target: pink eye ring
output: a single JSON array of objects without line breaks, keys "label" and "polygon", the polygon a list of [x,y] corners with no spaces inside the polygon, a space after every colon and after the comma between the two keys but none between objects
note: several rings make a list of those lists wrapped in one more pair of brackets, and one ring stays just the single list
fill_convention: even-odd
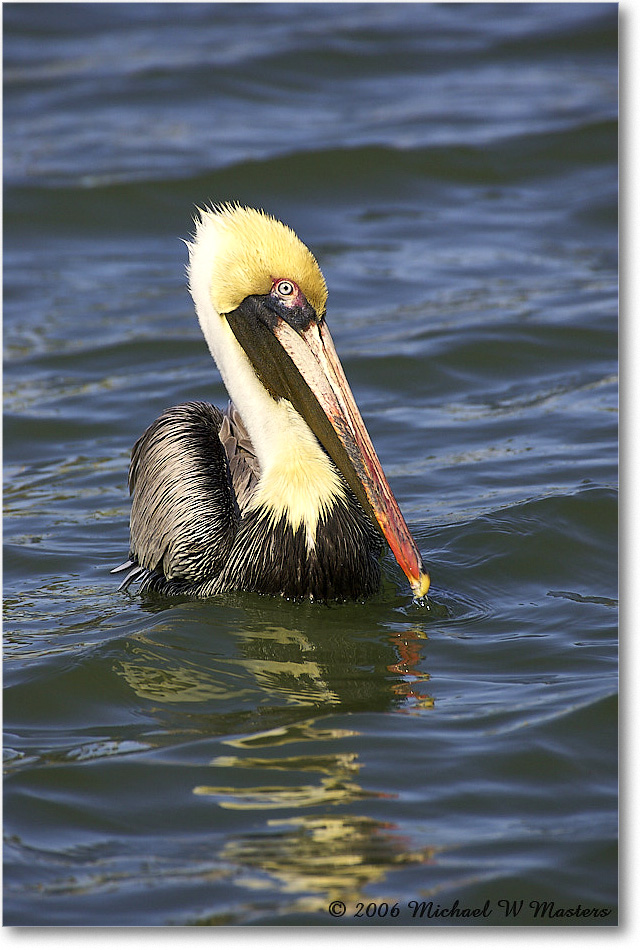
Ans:
[{"label": "pink eye ring", "polygon": [[276,282],[274,289],[278,295],[284,298],[289,298],[297,294],[298,289],[295,283],[287,279],[283,279]]}]

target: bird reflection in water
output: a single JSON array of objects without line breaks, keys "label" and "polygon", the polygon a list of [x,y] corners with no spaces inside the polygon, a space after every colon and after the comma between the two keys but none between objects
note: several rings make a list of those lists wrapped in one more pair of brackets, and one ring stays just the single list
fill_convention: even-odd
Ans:
[{"label": "bird reflection in water", "polygon": [[[193,703],[188,725],[213,738],[224,729],[227,737],[217,741],[230,749],[230,754],[216,755],[203,770],[203,781],[192,789],[195,795],[225,810],[254,812],[266,816],[256,834],[230,834],[216,858],[232,869],[232,878],[249,889],[275,889],[294,896],[290,912],[320,911],[332,899],[357,900],[368,885],[381,883],[389,873],[410,864],[431,862],[435,849],[412,849],[392,824],[361,814],[346,814],[356,804],[396,797],[386,788],[367,788],[362,782],[364,735],[343,714],[393,711],[420,714],[434,703],[424,692],[429,675],[419,670],[427,640],[425,630],[407,623],[387,624],[385,636],[358,638],[339,634],[342,624],[333,629],[329,614],[323,630],[299,630],[275,625],[270,612],[238,634],[235,650],[222,657],[212,656],[209,670],[202,662],[187,662],[185,651],[168,648],[159,636],[140,635],[119,672],[140,697],[152,700],[162,718],[164,708],[170,721],[165,725],[176,735],[181,703]],[[259,708],[262,721],[272,727],[242,732],[242,723],[255,723]],[[236,706],[238,734],[230,734],[230,714]]]},{"label": "bird reflection in water", "polygon": [[379,637],[353,641],[350,637],[327,628],[310,633],[266,621],[249,625],[237,634],[237,649],[229,656],[195,654],[193,660],[184,649],[176,650],[163,641],[165,631],[171,629],[161,622],[148,633],[139,633],[130,642],[126,658],[118,661],[116,671],[141,698],[161,703],[229,703],[242,694],[260,693],[262,704],[268,696],[272,701],[284,700],[291,706],[309,706],[328,711],[333,707],[340,707],[347,712],[382,710],[416,705],[430,709],[434,701],[420,689],[431,676],[418,668],[422,660],[422,647],[428,637],[422,628],[399,625],[400,629],[387,631],[387,644]]}]

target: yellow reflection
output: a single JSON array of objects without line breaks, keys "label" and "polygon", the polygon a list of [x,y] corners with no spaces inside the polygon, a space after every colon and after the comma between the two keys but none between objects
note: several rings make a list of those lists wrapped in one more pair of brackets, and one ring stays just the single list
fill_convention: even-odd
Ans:
[{"label": "yellow reflection", "polygon": [[[434,701],[424,695],[422,686],[430,676],[418,670],[423,657],[426,635],[423,629],[401,625],[399,631],[389,634],[389,644],[367,645],[364,655],[350,647],[332,662],[333,655],[320,633],[317,642],[297,629],[268,624],[256,630],[244,630],[238,634],[239,651],[226,656],[199,654],[192,661],[190,652],[160,642],[141,633],[134,638],[128,656],[116,664],[115,672],[124,679],[139,697],[159,703],[201,703],[207,701],[226,701],[255,696],[256,691],[290,705],[324,708],[341,706],[355,702],[380,708],[388,701],[393,707],[430,708]],[[363,669],[372,663],[372,675],[365,674]],[[385,670],[394,677],[380,675]],[[163,627],[156,626],[155,633],[161,632]]]},{"label": "yellow reflection", "polygon": [[365,816],[343,815],[323,816],[316,815],[267,821],[268,831],[259,835],[236,838],[228,843],[220,857],[243,868],[245,872],[237,882],[255,890],[275,887],[276,882],[284,893],[300,895],[287,912],[326,910],[330,899],[339,898],[349,906],[354,906],[366,887],[383,881],[390,871],[407,865],[431,863],[437,850],[430,848],[413,851],[407,848],[405,840],[393,833],[394,829],[386,823]]},{"label": "yellow reflection", "polygon": [[183,654],[170,650],[162,651],[153,640],[143,635],[138,636],[128,658],[118,663],[115,670],[141,698],[167,703],[186,702],[196,703],[214,699],[229,699],[252,694],[258,686],[264,693],[285,698],[289,703],[300,705],[339,705],[340,699],[327,683],[327,675],[313,659],[314,648],[303,634],[294,629],[273,626],[243,637],[244,648],[258,641],[257,656],[215,657],[216,670],[208,670],[201,661],[186,661]]},{"label": "yellow reflection", "polygon": [[235,748],[248,749],[265,746],[278,746],[294,742],[315,740],[324,741],[358,735],[358,733],[352,730],[325,728],[318,728],[313,718],[236,738],[223,740],[224,744]]},{"label": "yellow reflection", "polygon": [[357,753],[346,753],[346,754],[310,756],[294,756],[276,759],[266,758],[241,758],[237,756],[218,756],[211,761],[211,765],[222,767],[233,767],[250,769],[263,768],[282,770],[311,771],[334,775],[339,771],[346,774],[350,772],[357,772],[360,767],[356,762]]},{"label": "yellow reflection", "polygon": [[235,810],[289,808],[302,808],[319,805],[342,804],[366,798],[385,797],[378,793],[365,791],[354,779],[360,767],[356,753],[341,754],[294,756],[282,758],[243,758],[236,756],[219,756],[210,763],[213,767],[249,770],[318,773],[322,776],[317,784],[284,783],[280,785],[264,784],[257,786],[224,786],[204,785],[194,788],[194,794],[214,797],[221,807]]},{"label": "yellow reflection", "polygon": [[157,702],[174,703],[200,703],[214,699],[227,699],[252,693],[243,686],[244,679],[238,675],[217,675],[200,667],[194,663],[174,663],[161,653],[142,646],[135,646],[131,652],[131,659],[120,661],[114,671],[125,680],[133,691],[141,698]]},{"label": "yellow reflection", "polygon": [[289,701],[301,704],[322,704],[336,705],[340,704],[340,699],[328,686],[323,677],[321,669],[314,661],[299,661],[255,660],[247,658],[239,662],[253,674],[258,684],[270,693],[285,695]]},{"label": "yellow reflection", "polygon": [[221,807],[234,810],[257,810],[292,808],[305,808],[322,804],[327,805],[346,804],[359,799],[379,797],[376,793],[368,793],[356,784],[346,783],[336,786],[332,780],[323,779],[319,786],[310,785],[287,787],[278,787],[262,786],[250,788],[231,788],[212,786],[198,786],[193,789],[195,794],[215,797]]}]

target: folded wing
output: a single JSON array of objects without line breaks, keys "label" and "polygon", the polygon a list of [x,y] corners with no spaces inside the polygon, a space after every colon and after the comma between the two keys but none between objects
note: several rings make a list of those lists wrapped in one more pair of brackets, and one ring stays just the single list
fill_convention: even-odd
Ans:
[{"label": "folded wing", "polygon": [[[206,402],[190,402],[167,410],[149,427],[133,448],[129,474],[129,486],[132,499],[130,538],[130,560],[132,568],[141,567],[147,576],[142,586],[149,588],[163,587],[161,578],[177,589],[188,588],[218,576],[228,558],[243,510],[247,505],[258,476],[258,465],[246,433],[232,405],[224,413]],[[141,576],[142,571],[132,571],[124,583]]]}]

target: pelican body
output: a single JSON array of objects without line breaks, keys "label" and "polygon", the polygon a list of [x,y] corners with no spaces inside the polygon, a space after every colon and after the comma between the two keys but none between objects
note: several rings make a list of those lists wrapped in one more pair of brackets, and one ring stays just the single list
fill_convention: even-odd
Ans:
[{"label": "pelican body", "polygon": [[129,560],[115,571],[129,569],[123,587],[138,579],[141,590],[206,597],[227,591],[245,591],[324,601],[357,600],[376,593],[380,583],[380,558],[386,540],[409,581],[415,598],[425,595],[430,583],[419,553],[388,484],[338,359],[325,319],[327,287],[316,259],[290,228],[259,210],[224,204],[199,213],[189,251],[189,287],[203,334],[232,401],[224,412],[205,402],[192,402],[165,410],[133,447],[129,476],[132,499]]}]

